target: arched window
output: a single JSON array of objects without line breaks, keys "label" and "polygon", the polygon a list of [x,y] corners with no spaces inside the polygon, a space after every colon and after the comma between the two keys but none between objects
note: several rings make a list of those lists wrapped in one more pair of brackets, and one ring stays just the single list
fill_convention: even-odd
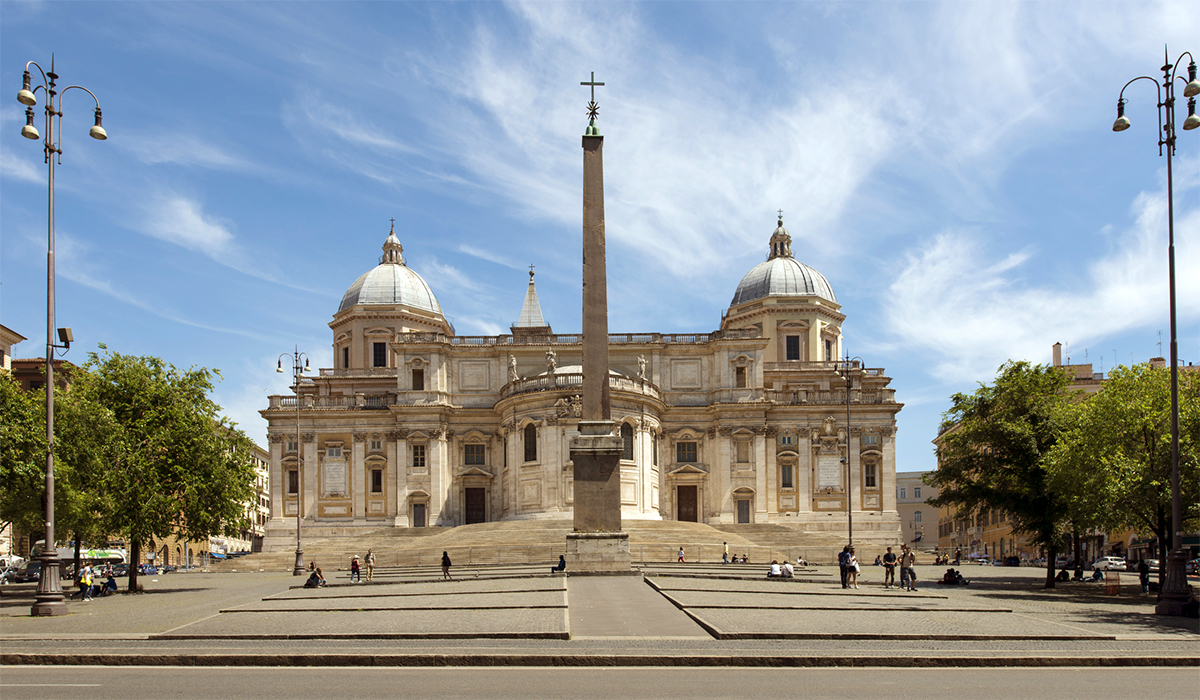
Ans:
[{"label": "arched window", "polygon": [[627,460],[634,460],[633,430],[632,426],[627,423],[622,423],[620,431],[623,446],[622,459]]},{"label": "arched window", "polygon": [[524,450],[524,462],[537,461],[537,433],[536,426],[531,423],[525,427],[523,436]]}]

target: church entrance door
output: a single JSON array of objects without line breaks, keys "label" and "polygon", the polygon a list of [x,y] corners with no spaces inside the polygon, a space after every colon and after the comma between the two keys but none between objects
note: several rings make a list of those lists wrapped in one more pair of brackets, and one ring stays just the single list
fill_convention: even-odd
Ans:
[{"label": "church entrance door", "polygon": [[750,500],[746,499],[736,500],[737,512],[737,522],[740,524],[750,524]]},{"label": "church entrance door", "polygon": [[426,504],[422,503],[413,504],[413,527],[422,528],[426,527]]},{"label": "church entrance door", "polygon": [[485,496],[486,490],[483,488],[465,488],[465,524],[481,523],[486,522]]},{"label": "church entrance door", "polygon": [[697,513],[697,493],[698,487],[694,485],[681,485],[677,487],[677,521],[698,522]]}]

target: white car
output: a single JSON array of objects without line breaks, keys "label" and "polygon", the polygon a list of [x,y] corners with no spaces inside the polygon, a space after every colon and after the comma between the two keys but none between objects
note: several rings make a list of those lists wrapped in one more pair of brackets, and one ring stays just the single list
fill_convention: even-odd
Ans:
[{"label": "white car", "polygon": [[1120,557],[1110,556],[1105,556],[1094,561],[1092,566],[1093,570],[1104,571],[1112,570],[1121,571],[1126,570],[1126,563],[1124,559]]}]

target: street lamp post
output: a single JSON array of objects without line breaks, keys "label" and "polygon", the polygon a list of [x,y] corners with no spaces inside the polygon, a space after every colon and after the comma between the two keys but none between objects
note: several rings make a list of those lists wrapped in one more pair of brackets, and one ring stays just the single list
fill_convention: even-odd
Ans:
[{"label": "street lamp post", "polygon": [[1182,508],[1179,463],[1179,423],[1175,272],[1173,223],[1173,173],[1172,160],[1176,145],[1175,116],[1175,82],[1184,78],[1177,73],[1184,56],[1189,58],[1188,75],[1183,94],[1187,99],[1188,115],[1181,128],[1188,131],[1200,127],[1200,117],[1196,113],[1196,95],[1200,95],[1200,82],[1197,78],[1197,66],[1190,52],[1183,52],[1172,64],[1164,47],[1163,81],[1160,86],[1155,78],[1143,76],[1132,79],[1122,88],[1117,105],[1118,115],[1113,124],[1113,131],[1118,132],[1128,129],[1132,124],[1123,112],[1126,102],[1123,96],[1124,89],[1134,82],[1141,80],[1149,80],[1156,85],[1158,95],[1159,137],[1158,141],[1160,156],[1165,152],[1167,161],[1169,322],[1170,341],[1172,526],[1171,549],[1167,557],[1164,584],[1155,613],[1165,615],[1182,615],[1189,598],[1189,591],[1186,580],[1182,535]]},{"label": "street lamp post", "polygon": [[851,394],[853,378],[853,371],[856,365],[861,367],[863,360],[859,357],[851,358],[847,356],[841,360],[835,362],[835,371],[845,380],[846,390],[846,451],[842,461],[845,465],[847,503],[846,508],[848,524],[848,544],[853,547],[853,532],[852,507],[853,493],[851,487],[850,434],[851,408]]},{"label": "street lamp post", "polygon": [[[296,496],[297,500],[297,515],[296,519],[297,539],[293,575],[298,576],[304,574],[305,570],[301,540],[302,500],[302,481],[303,465],[301,460],[302,450],[300,427],[300,384],[303,372],[309,372],[309,357],[304,353],[299,352],[298,348],[290,355],[293,362],[293,371],[296,412],[296,444],[297,474]],[[277,373],[283,373],[282,360],[290,356],[286,352],[278,357],[277,368]]]},{"label": "street lamp post", "polygon": [[[55,330],[55,263],[54,259],[55,167],[61,160],[61,139],[56,128],[61,122],[63,94],[72,89],[79,89],[91,95],[96,103],[94,110],[95,121],[89,135],[98,140],[107,140],[107,135],[102,125],[101,109],[95,94],[83,86],[71,85],[58,92],[53,56],[51,70],[47,73],[34,61],[27,62],[23,76],[23,86],[17,96],[18,101],[26,106],[26,122],[20,133],[33,141],[42,137],[33,123],[38,91],[45,91],[45,138],[43,142],[45,161],[48,165],[48,226],[46,372],[46,419],[47,451],[45,475],[45,530],[41,572],[31,616],[50,616],[66,614],[67,610],[59,577],[60,567],[54,535],[54,442],[53,419],[55,381],[53,360],[55,348],[68,348],[72,339],[70,329],[57,329],[61,345],[54,344]],[[41,85],[32,86],[31,65],[42,75]]]}]

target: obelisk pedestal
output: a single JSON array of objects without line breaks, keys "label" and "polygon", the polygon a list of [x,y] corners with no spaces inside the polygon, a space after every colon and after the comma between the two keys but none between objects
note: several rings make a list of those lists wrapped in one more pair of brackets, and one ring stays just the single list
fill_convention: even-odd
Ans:
[{"label": "obelisk pedestal", "polygon": [[594,116],[583,139],[584,163],[583,202],[583,370],[582,418],[579,424],[580,435],[571,440],[570,452],[573,463],[574,513],[574,532],[567,535],[567,573],[632,573],[628,534],[621,530],[621,503],[620,461],[623,439],[616,433],[610,407],[602,145],[604,138],[597,133]]}]

